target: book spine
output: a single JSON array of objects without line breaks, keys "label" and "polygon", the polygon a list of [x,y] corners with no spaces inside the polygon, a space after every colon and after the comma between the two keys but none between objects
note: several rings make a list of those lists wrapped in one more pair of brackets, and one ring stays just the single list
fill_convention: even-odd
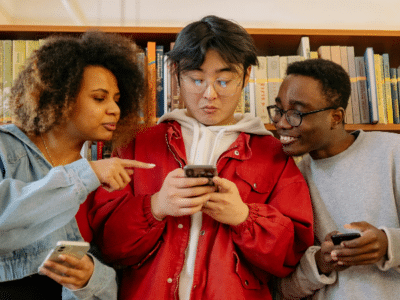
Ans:
[{"label": "book spine", "polygon": [[255,99],[255,68],[254,65],[251,69],[249,81],[249,100],[250,112],[249,110],[250,115],[254,117],[256,116]]},{"label": "book spine", "polygon": [[400,113],[399,108],[400,110],[399,102],[397,84],[398,81],[396,69],[394,68],[390,68],[391,86],[392,105],[393,109],[393,123],[395,124],[399,124],[400,122]]},{"label": "book spine", "polygon": [[4,69],[3,62],[4,60],[3,55],[4,57],[3,50],[3,44],[0,40],[0,123],[2,123],[4,122],[3,113],[3,67]]},{"label": "book spine", "polygon": [[297,51],[297,55],[304,57],[305,59],[309,59],[310,57],[310,43],[309,38],[308,36],[305,36],[301,37],[299,45]]},{"label": "book spine", "polygon": [[317,50],[318,53],[318,57],[324,59],[331,60],[331,55],[330,46],[328,46],[322,45],[324,46],[320,46]]},{"label": "book spine", "polygon": [[361,115],[363,116],[362,121],[364,123],[370,123],[370,107],[368,96],[367,84],[366,80],[365,67],[364,57],[355,57],[355,61],[357,84],[358,95],[360,106]]},{"label": "book spine", "polygon": [[97,145],[96,149],[97,151],[96,158],[97,160],[101,160],[103,158],[103,154],[104,142],[102,141],[97,141]]},{"label": "book spine", "polygon": [[269,105],[274,105],[275,103],[275,99],[277,96],[279,91],[280,85],[280,72],[279,65],[280,61],[278,55],[274,56],[267,56],[267,63],[268,85],[268,91]]},{"label": "book spine", "polygon": [[157,105],[156,92],[157,81],[156,58],[156,43],[149,41],[147,44],[147,73],[149,92],[147,112],[147,117],[150,123],[156,123],[156,109]]},{"label": "book spine", "polygon": [[168,64],[168,58],[165,54],[164,57],[164,77],[163,75],[164,83],[163,82],[164,90],[164,113],[167,113],[171,111],[171,98],[170,79],[170,68]]},{"label": "book spine", "polygon": [[3,40],[3,59],[4,57],[3,66],[3,123],[11,123],[11,119],[10,102],[10,97],[11,89],[13,82],[13,62],[12,57],[13,53],[12,48],[12,40]]},{"label": "book spine", "polygon": [[260,118],[263,123],[265,124],[270,122],[267,110],[267,106],[269,105],[268,100],[268,93],[267,70],[267,64],[265,56],[258,56],[259,65],[254,67],[255,69],[255,73],[256,89],[255,93],[256,109],[256,116]]},{"label": "book spine", "polygon": [[393,108],[391,92],[391,84],[390,71],[389,60],[389,56],[386,52],[385,54],[382,54],[383,78],[385,80],[383,81],[383,85],[385,93],[386,108],[387,116],[387,121],[390,125],[394,123],[393,114]]},{"label": "book spine", "polygon": [[156,115],[158,118],[160,117],[165,113],[164,108],[164,47],[160,45],[156,46],[156,61],[157,75],[156,79],[157,85],[156,91],[157,103],[157,111]]},{"label": "book spine", "polygon": [[385,113],[386,107],[386,100],[384,96],[383,84],[382,63],[381,55],[377,54],[374,54],[374,66],[375,70],[376,86],[378,101],[378,103],[379,123],[383,124],[387,124],[386,111]]},{"label": "book spine", "polygon": [[[360,123],[360,116],[358,103],[355,103],[355,100],[353,96],[353,85],[351,82],[351,92],[350,97],[348,101],[348,105],[346,109],[345,119],[347,124],[356,124]],[[339,48],[341,64],[345,71],[349,74],[350,80],[351,81],[352,81],[352,77],[350,74],[348,59],[347,51],[347,47],[345,46],[340,46]],[[355,77],[354,73],[353,75],[353,79]]]},{"label": "book spine", "polygon": [[[182,105],[180,103],[180,91],[178,83],[177,76],[173,71],[171,67],[170,71],[171,77],[170,76],[171,82],[171,112],[172,110],[181,108]],[[174,42],[172,42],[170,48],[172,50],[174,46]]]},{"label": "book spine", "polygon": [[378,106],[378,99],[376,87],[375,67],[374,64],[374,53],[372,47],[367,47],[365,53],[364,52],[365,70],[366,78],[369,103],[370,113],[370,122],[374,124],[379,121]]}]

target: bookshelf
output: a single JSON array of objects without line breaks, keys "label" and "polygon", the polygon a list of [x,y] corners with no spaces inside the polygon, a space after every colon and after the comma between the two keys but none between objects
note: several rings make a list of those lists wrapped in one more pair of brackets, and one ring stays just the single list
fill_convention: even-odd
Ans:
[{"label": "bookshelf", "polygon": [[[388,53],[390,57],[390,61],[391,67],[397,68],[400,64],[400,31],[376,30],[337,30],[315,29],[273,29],[250,28],[246,29],[253,38],[260,55],[291,55],[295,54],[302,36],[308,36],[310,40],[310,47],[313,52],[321,45],[331,45],[354,46],[356,56],[363,56],[366,47],[373,47],[375,53]],[[158,45],[163,45],[167,51],[169,50],[170,42],[174,41],[177,33],[183,28],[177,27],[115,27],[55,26],[0,25],[0,39],[40,39],[45,38],[51,35],[79,35],[88,30],[94,30],[98,29],[107,32],[113,32],[122,34],[131,38],[142,48],[146,47],[147,41],[154,41]],[[395,132],[400,133],[400,124],[346,124],[346,130],[362,129],[366,131],[374,131],[374,130]],[[269,130],[274,131],[274,127],[271,123],[264,126]]]}]

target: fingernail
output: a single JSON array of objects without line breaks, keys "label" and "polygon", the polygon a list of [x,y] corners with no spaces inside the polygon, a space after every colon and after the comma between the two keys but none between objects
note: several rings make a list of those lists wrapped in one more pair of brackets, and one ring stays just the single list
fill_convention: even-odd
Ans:
[{"label": "fingernail", "polygon": [[152,168],[156,166],[155,164],[148,164],[149,167]]},{"label": "fingernail", "polygon": [[63,260],[63,262],[66,258],[65,255],[61,254],[63,255],[59,255],[59,259]]},{"label": "fingernail", "polygon": [[343,265],[345,264],[341,261],[338,261],[337,264],[339,265]]}]

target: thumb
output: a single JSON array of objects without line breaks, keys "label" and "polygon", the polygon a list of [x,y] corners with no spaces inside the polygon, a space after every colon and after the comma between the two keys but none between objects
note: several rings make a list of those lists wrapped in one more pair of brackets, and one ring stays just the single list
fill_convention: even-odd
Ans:
[{"label": "thumb", "polygon": [[349,224],[345,224],[343,227],[347,229],[353,229],[357,230],[361,232],[363,232],[370,228],[371,226],[370,224],[364,221],[360,221],[362,222],[353,222]]},{"label": "thumb", "polygon": [[223,192],[227,192],[230,188],[230,181],[226,179],[216,176],[212,178],[214,179],[213,180],[214,184],[218,187],[218,191]]},{"label": "thumb", "polygon": [[124,159],[121,159],[121,163],[124,168],[143,168],[147,169],[154,168],[155,166],[155,164],[140,162],[140,161]]}]

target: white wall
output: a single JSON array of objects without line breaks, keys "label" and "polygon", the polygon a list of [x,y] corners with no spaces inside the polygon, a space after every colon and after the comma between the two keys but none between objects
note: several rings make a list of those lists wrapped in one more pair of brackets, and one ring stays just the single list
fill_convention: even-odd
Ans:
[{"label": "white wall", "polygon": [[[68,25],[121,26],[183,26],[208,14],[213,14],[238,21],[243,26],[249,28],[289,28],[344,29],[369,29],[400,30],[400,0],[275,0],[185,0],[57,0],[0,0],[0,24]],[[77,17],[73,17],[68,11],[65,3],[69,3]],[[122,13],[121,6],[125,8]]]}]

